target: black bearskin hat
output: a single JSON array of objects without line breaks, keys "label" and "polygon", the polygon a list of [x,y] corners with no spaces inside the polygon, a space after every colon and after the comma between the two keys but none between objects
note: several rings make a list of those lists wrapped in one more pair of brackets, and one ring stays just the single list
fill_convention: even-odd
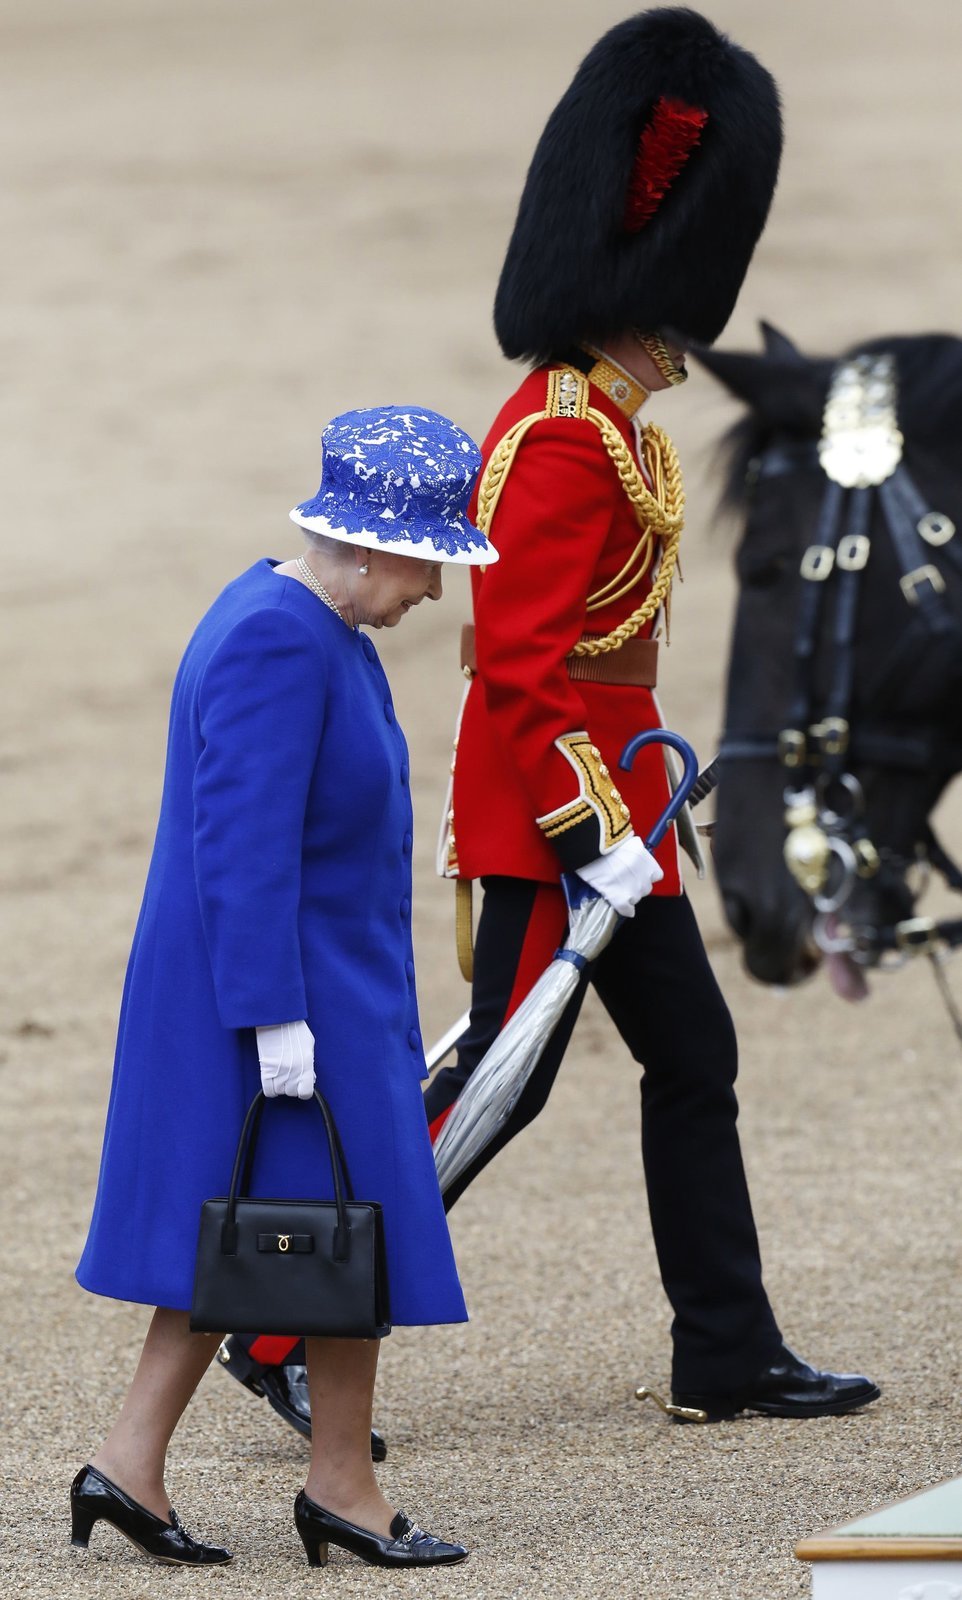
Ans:
[{"label": "black bearskin hat", "polygon": [[757,60],[690,8],[669,6],[640,13],[611,28],[587,55],[544,129],[529,170],[495,299],[495,330],[505,355],[543,363],[584,341],[597,344],[635,328],[647,332],[669,330],[687,341],[710,344],[719,336],[730,316],[774,195],[782,143],[779,96],[773,79]]}]

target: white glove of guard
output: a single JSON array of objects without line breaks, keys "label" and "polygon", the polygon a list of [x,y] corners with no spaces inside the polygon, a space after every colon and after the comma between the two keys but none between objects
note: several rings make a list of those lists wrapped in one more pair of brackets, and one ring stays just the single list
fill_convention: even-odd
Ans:
[{"label": "white glove of guard", "polygon": [[305,1020],[255,1028],[263,1094],[268,1098],[286,1096],[307,1099],[313,1095],[315,1082],[314,1061],[314,1037]]},{"label": "white glove of guard", "polygon": [[633,835],[612,851],[577,869],[577,873],[623,917],[633,917],[636,903],[651,892],[652,886],[663,878],[664,873],[640,838]]}]

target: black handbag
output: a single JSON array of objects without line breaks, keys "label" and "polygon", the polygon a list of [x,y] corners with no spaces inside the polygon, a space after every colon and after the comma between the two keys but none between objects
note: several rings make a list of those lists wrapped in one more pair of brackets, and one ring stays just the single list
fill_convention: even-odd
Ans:
[{"label": "black handbag", "polygon": [[238,1144],[228,1197],[208,1200],[202,1204],[190,1322],[191,1331],[260,1333],[337,1337],[378,1338],[391,1331],[382,1210],[379,1204],[355,1201],[342,1144],[331,1110],[317,1090],[313,1095],[323,1115],[334,1181],[334,1201],[249,1198],[253,1162],[265,1098],[259,1091],[248,1110]]}]

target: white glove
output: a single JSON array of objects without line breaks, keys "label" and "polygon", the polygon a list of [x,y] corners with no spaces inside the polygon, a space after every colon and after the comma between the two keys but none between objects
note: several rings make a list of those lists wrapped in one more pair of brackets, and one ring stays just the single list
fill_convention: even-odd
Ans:
[{"label": "white glove", "polygon": [[263,1093],[268,1098],[286,1096],[307,1099],[313,1095],[315,1082],[314,1061],[314,1037],[305,1020],[255,1028]]},{"label": "white glove", "polygon": [[651,892],[653,885],[664,877],[663,871],[639,837],[633,835],[613,850],[578,869],[577,873],[623,917],[633,917],[636,903]]}]

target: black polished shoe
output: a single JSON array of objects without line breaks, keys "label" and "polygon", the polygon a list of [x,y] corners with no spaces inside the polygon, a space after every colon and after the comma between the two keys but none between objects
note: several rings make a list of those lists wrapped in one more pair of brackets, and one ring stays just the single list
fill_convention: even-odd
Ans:
[{"label": "black polished shoe", "polygon": [[301,1490],[294,1503],[295,1527],[304,1545],[309,1565],[315,1567],[326,1565],[328,1558],[328,1544],[334,1544],[352,1552],[369,1564],[382,1567],[427,1566],[458,1563],[468,1558],[468,1550],[460,1544],[447,1543],[423,1531],[400,1511],[396,1514],[390,1526],[390,1537],[383,1537],[336,1516],[317,1504]]},{"label": "black polished shoe", "polygon": [[[275,1412],[306,1438],[311,1438],[311,1418],[306,1366],[299,1364],[269,1367],[254,1361],[234,1335],[228,1335],[222,1343],[216,1356],[219,1363],[254,1395],[266,1398]],[[371,1429],[371,1455],[375,1462],[383,1462],[388,1454],[384,1437],[375,1429]]]},{"label": "black polished shoe", "polygon": [[[777,1417],[806,1418],[845,1414],[872,1402],[881,1396],[879,1387],[867,1377],[855,1374],[840,1374],[816,1370],[792,1352],[787,1346],[783,1346],[776,1359],[749,1384],[733,1392],[716,1393],[672,1392],[672,1403],[679,1408],[704,1411],[707,1422],[728,1420],[744,1410]],[[687,1417],[676,1417],[677,1422],[695,1420]]]},{"label": "black polished shoe", "polygon": [[97,1470],[88,1465],[78,1472],[72,1484],[70,1494],[71,1518],[71,1542],[74,1547],[87,1548],[91,1531],[98,1519],[109,1522],[147,1556],[164,1563],[197,1566],[224,1564],[232,1560],[232,1553],[225,1548],[201,1543],[187,1533],[173,1509],[167,1522],[145,1508]]}]

